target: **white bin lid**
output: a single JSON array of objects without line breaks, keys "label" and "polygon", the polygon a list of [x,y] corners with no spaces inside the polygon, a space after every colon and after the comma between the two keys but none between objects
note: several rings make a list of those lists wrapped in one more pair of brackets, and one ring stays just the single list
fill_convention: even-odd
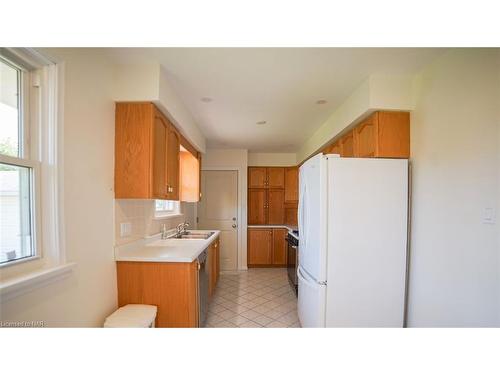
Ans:
[{"label": "white bin lid", "polygon": [[106,319],[104,323],[104,327],[113,328],[128,327],[147,328],[153,323],[156,317],[157,310],[157,306],[138,304],[129,304],[121,307],[108,317]]}]

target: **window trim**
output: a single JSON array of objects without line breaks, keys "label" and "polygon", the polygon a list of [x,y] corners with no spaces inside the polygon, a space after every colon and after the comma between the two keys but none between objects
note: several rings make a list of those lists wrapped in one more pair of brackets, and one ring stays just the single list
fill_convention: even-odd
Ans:
[{"label": "window trim", "polygon": [[[26,80],[30,87],[38,87],[36,96],[30,95],[29,102],[30,114],[36,105],[39,109],[37,116],[30,116],[30,133],[27,140],[31,149],[30,154],[31,161],[35,160],[39,161],[38,173],[39,207],[38,213],[39,217],[38,238],[41,244],[40,250],[43,255],[38,258],[30,257],[26,261],[7,267],[0,268],[2,276],[0,283],[0,297],[5,297],[19,283],[15,296],[22,294],[45,285],[38,284],[36,275],[43,274],[52,282],[61,279],[50,275],[59,274],[61,269],[66,269],[65,273],[71,273],[76,263],[66,261],[64,215],[64,165],[63,161],[64,145],[63,109],[64,105],[64,77],[65,65],[64,61],[45,56],[31,48],[0,48],[0,54],[11,60],[24,62],[27,69],[36,70],[36,74],[30,74],[30,79]],[[43,209],[43,221],[39,220]]]}]

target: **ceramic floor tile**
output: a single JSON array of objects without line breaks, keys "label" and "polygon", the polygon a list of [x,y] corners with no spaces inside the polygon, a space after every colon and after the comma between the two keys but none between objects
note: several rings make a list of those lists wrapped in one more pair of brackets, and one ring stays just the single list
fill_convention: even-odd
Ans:
[{"label": "ceramic floor tile", "polygon": [[214,328],[229,327],[253,328],[268,327],[300,327],[297,316],[296,307],[297,301],[294,293],[288,282],[286,269],[256,269],[228,274],[222,274],[210,304],[206,323],[206,327]]}]

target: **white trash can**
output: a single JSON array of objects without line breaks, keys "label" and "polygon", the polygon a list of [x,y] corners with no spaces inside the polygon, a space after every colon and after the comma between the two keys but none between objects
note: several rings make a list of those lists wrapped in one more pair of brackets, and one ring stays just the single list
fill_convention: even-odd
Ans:
[{"label": "white trash can", "polygon": [[157,312],[157,306],[138,304],[129,304],[121,307],[105,319],[104,326],[106,328],[153,328],[155,325],[155,320]]}]

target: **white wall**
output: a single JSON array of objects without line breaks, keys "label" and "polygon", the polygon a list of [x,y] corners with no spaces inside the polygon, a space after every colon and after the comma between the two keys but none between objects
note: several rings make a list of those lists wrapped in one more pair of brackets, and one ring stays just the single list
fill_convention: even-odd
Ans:
[{"label": "white wall", "polygon": [[[413,168],[413,184],[412,247],[409,292],[409,326],[500,326],[500,230],[498,220],[500,189],[500,59],[496,50],[454,49],[442,56],[424,70],[417,80],[419,89],[415,97],[415,109],[411,117],[411,149]],[[483,210],[487,207],[496,208],[497,220],[495,225],[482,223]]]},{"label": "white wall", "polygon": [[248,166],[295,166],[297,163],[297,155],[294,153],[262,153],[248,152]]},{"label": "white wall", "polygon": [[113,197],[114,153],[114,103],[112,97],[113,66],[94,49],[57,49],[48,51],[65,62],[64,133],[64,195],[67,261],[77,264],[71,276],[10,300],[1,302],[1,319],[6,320],[43,320],[47,326],[101,326],[104,318],[116,308],[117,302],[115,263],[113,257]]},{"label": "white wall", "polygon": [[414,105],[413,94],[413,77],[406,75],[379,75],[370,76],[337,108],[327,120],[302,146],[297,154],[297,162],[300,163],[327,144],[332,139],[357,122],[371,113],[376,110],[396,110],[407,111],[412,110]]},{"label": "white wall", "polygon": [[239,212],[239,222],[238,267],[241,271],[247,268],[247,179],[248,153],[246,149],[208,149],[206,153],[202,155],[202,169],[215,169],[219,168],[224,169],[234,168],[239,170],[238,177],[238,190]]}]

